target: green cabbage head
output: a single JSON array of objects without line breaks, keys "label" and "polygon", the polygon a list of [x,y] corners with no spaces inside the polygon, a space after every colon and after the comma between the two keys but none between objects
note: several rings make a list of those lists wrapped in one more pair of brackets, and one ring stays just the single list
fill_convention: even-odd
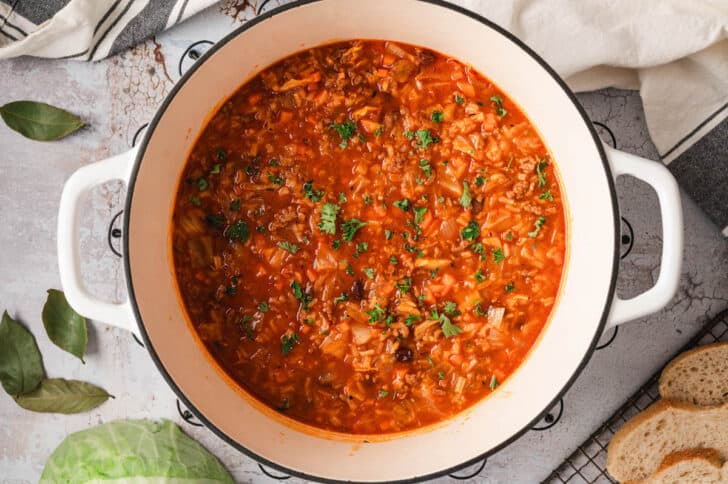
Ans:
[{"label": "green cabbage head", "polygon": [[119,420],[78,432],[67,436],[50,457],[39,482],[58,484],[68,483],[79,484],[207,484],[234,483],[233,479],[219,461],[199,444],[184,434],[177,425],[166,419],[158,423],[144,420]]}]

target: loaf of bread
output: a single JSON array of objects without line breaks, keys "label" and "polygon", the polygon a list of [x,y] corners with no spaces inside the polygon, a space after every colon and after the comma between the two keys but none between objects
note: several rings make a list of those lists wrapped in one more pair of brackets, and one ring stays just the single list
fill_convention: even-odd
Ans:
[{"label": "loaf of bread", "polygon": [[662,398],[707,406],[718,405],[728,401],[728,342],[723,342],[702,346],[682,354],[673,360],[662,372],[659,384],[659,391]]},{"label": "loaf of bread", "polygon": [[687,403],[661,400],[656,403],[627,422],[613,437],[608,448],[607,469],[612,476],[622,482],[646,479],[658,470],[662,461],[670,454],[677,451],[701,448],[714,448],[719,454],[720,458],[725,460],[728,455],[728,404],[710,407],[702,407]]},{"label": "loaf of bread", "polygon": [[728,468],[717,449],[691,449],[686,450],[673,452],[664,458],[658,469],[652,476],[641,481],[632,481],[627,484],[728,484]]}]

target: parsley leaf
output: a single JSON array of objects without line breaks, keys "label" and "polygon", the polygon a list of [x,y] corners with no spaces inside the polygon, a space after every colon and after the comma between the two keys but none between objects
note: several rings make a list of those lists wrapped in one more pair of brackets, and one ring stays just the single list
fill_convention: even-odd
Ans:
[{"label": "parsley leaf", "polygon": [[305,292],[301,285],[298,281],[294,280],[291,285],[291,288],[294,296],[297,300],[301,302],[303,309],[308,309],[309,305],[313,298]]},{"label": "parsley leaf", "polygon": [[505,256],[502,249],[501,248],[497,248],[493,250],[493,256],[494,260],[496,263],[500,263],[504,261],[505,260]]},{"label": "parsley leaf", "polygon": [[281,354],[285,355],[289,354],[293,349],[295,343],[299,341],[297,333],[293,333],[290,337],[285,335],[281,336]]},{"label": "parsley leaf", "polygon": [[417,147],[421,149],[427,149],[430,144],[435,143],[440,140],[436,137],[433,137],[428,129],[421,129],[416,131],[416,135],[418,139],[417,142]]},{"label": "parsley leaf", "polygon": [[375,304],[374,308],[366,312],[367,315],[369,315],[369,324],[375,323],[379,321],[384,318],[385,313],[384,309],[377,304]]},{"label": "parsley leaf", "polygon": [[443,313],[440,313],[437,318],[437,319],[441,325],[441,329],[443,334],[446,338],[450,338],[456,336],[462,332],[462,329],[451,322],[450,318]]},{"label": "parsley leaf", "polygon": [[454,98],[456,103],[461,105],[464,104],[465,100],[465,99],[458,94],[455,94]]},{"label": "parsley leaf", "polygon": [[366,267],[362,269],[362,271],[369,279],[373,279],[375,275],[375,270],[372,268]]},{"label": "parsley leaf", "polygon": [[383,398],[389,395],[389,392],[384,390],[380,390],[378,394],[379,398]]},{"label": "parsley leaf", "polygon": [[542,227],[545,223],[547,219],[543,216],[539,216],[535,223],[535,227],[533,231],[528,232],[528,236],[534,238],[538,235]]},{"label": "parsley leaf", "polygon": [[513,281],[510,281],[505,287],[506,294],[512,292],[515,288],[515,286]]},{"label": "parsley leaf", "polygon": [[346,195],[342,192],[340,192],[339,195],[339,204],[341,204],[346,203],[347,199]]},{"label": "parsley leaf", "polygon": [[314,202],[318,202],[322,199],[325,194],[324,190],[313,190],[313,181],[308,181],[303,186],[305,198],[312,200]]},{"label": "parsley leaf", "polygon": [[208,181],[203,177],[199,177],[196,181],[197,186],[199,191],[205,191],[208,189],[209,185]]},{"label": "parsley leaf", "polygon": [[480,175],[477,175],[475,183],[477,187],[482,187],[486,180],[486,178]]},{"label": "parsley leaf", "polygon": [[546,174],[543,170],[549,165],[548,161],[543,157],[536,166],[536,171],[538,179],[538,183],[539,187],[544,187],[547,183],[547,179]]},{"label": "parsley leaf", "polygon": [[500,383],[499,384],[498,380],[495,375],[492,375],[489,385],[490,390],[494,390],[498,387]]},{"label": "parsley leaf", "polygon": [[264,301],[265,302],[261,302],[258,306],[258,310],[264,313],[268,312],[270,308],[270,307],[268,303]]},{"label": "parsley leaf", "polygon": [[390,241],[393,235],[393,231],[386,229],[385,230],[385,239]]},{"label": "parsley leaf", "polygon": [[284,181],[282,177],[269,173],[268,176],[268,180],[272,183],[279,186],[283,184]]},{"label": "parsley leaf", "polygon": [[405,325],[409,327],[410,327],[416,322],[420,320],[420,315],[411,314],[409,315],[408,315],[405,321]]},{"label": "parsley leaf", "polygon": [[404,130],[404,135],[406,138],[411,140],[414,139],[415,134],[414,132],[410,130],[406,130],[405,132]]},{"label": "parsley leaf", "polygon": [[412,282],[411,278],[407,277],[408,278],[405,278],[400,282],[395,283],[396,287],[403,293],[407,293],[410,289],[412,284]]},{"label": "parsley leaf", "polygon": [[192,196],[189,200],[191,204],[197,207],[201,206],[201,200],[200,198],[196,196]]},{"label": "parsley leaf", "polygon": [[479,301],[478,303],[476,303],[473,309],[474,313],[479,316],[483,316],[483,317],[487,316],[487,311],[484,311],[481,306]]},{"label": "parsley leaf", "polygon": [[338,304],[337,305],[343,302],[348,301],[348,294],[345,292],[342,293],[342,294],[334,299],[334,304]]},{"label": "parsley leaf", "polygon": [[456,302],[451,301],[447,301],[444,305],[444,311],[447,315],[452,316],[457,316],[461,314],[462,313],[458,310]]},{"label": "parsley leaf", "polygon": [[291,253],[291,254],[295,254],[298,252],[299,248],[298,246],[292,243],[285,241],[281,242],[278,242],[277,245],[278,247],[287,251]]},{"label": "parsley leaf", "polygon": [[236,199],[231,202],[229,207],[231,211],[237,211],[239,210],[241,205],[241,201],[240,199]]},{"label": "parsley leaf", "polygon": [[219,148],[216,153],[217,157],[218,160],[222,160],[226,159],[227,155],[223,148]]},{"label": "parsley leaf", "polygon": [[392,265],[398,265],[398,261],[396,257],[394,256],[390,256],[389,261]]},{"label": "parsley leaf", "polygon": [[393,202],[393,205],[398,208],[404,211],[408,211],[410,207],[410,200],[408,199],[404,199],[397,201]]},{"label": "parsley leaf", "polygon": [[467,181],[463,181],[463,192],[460,199],[460,204],[466,209],[470,208],[472,200],[471,194],[469,190],[469,185]]},{"label": "parsley leaf", "polygon": [[485,281],[485,276],[482,270],[482,269],[479,268],[476,272],[474,276],[475,280],[479,283],[481,283]]},{"label": "parsley leaf", "polygon": [[414,225],[418,227],[427,211],[427,207],[421,207],[419,208],[415,208],[414,210],[415,214],[414,219]]},{"label": "parsley leaf", "polygon": [[211,174],[220,174],[221,172],[221,164],[215,164],[211,170],[208,172]]},{"label": "parsley leaf", "polygon": [[439,123],[443,121],[444,117],[443,113],[438,111],[433,111],[431,117],[432,121],[435,122]]},{"label": "parsley leaf", "polygon": [[358,258],[360,254],[366,252],[368,249],[368,243],[364,242],[361,242],[356,245],[355,253],[353,255],[354,258]]},{"label": "parsley leaf", "polygon": [[336,232],[336,220],[337,214],[340,209],[338,205],[330,203],[326,203],[322,206],[321,215],[321,219],[318,226],[322,232],[327,234],[334,235]]},{"label": "parsley leaf", "polygon": [[359,220],[354,218],[347,221],[342,224],[342,237],[344,241],[350,242],[354,237],[357,231],[362,227],[369,224],[367,222],[363,222]]},{"label": "parsley leaf", "polygon": [[461,237],[465,240],[474,241],[480,234],[479,225],[474,221],[470,221],[466,227],[461,230]]},{"label": "parsley leaf", "polygon": [[250,234],[248,225],[243,221],[239,221],[228,228],[225,235],[230,239],[244,243],[249,239]]},{"label": "parsley leaf", "polygon": [[503,108],[503,102],[502,98],[498,95],[493,95],[490,99],[495,105],[497,115],[501,117],[505,116],[507,114],[507,110]]},{"label": "parsley leaf", "polygon": [[334,129],[339,135],[341,139],[340,148],[346,148],[348,144],[348,140],[356,134],[357,128],[356,123],[350,120],[346,120],[342,123],[332,123],[329,127],[329,129]]},{"label": "parsley leaf", "polygon": [[482,243],[478,242],[479,243],[474,243],[470,245],[470,247],[473,251],[475,253],[480,255],[481,260],[485,260],[485,251],[484,247]]},{"label": "parsley leaf", "polygon": [[426,178],[430,178],[432,174],[432,168],[428,160],[424,159],[421,159],[419,163],[419,168],[424,171]]},{"label": "parsley leaf", "polygon": [[543,193],[539,195],[539,199],[544,200],[546,200],[552,202],[554,201],[554,197],[552,193],[551,193],[549,189],[546,189]]},{"label": "parsley leaf", "polygon": [[374,135],[377,137],[381,136],[383,134],[384,126],[381,125],[375,130]]}]

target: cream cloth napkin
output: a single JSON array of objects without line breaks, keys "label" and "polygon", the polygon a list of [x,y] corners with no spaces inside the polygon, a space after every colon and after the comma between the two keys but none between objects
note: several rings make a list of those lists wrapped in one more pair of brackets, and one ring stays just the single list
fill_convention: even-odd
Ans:
[{"label": "cream cloth napkin", "polygon": [[[683,187],[728,236],[728,63],[728,0],[459,0],[454,3],[481,14],[515,34],[545,58],[576,92],[612,86],[639,90],[643,101],[648,128],[662,159],[677,177]],[[22,55],[83,60],[96,60],[115,53],[181,21],[215,2],[206,0],[0,0],[0,59]],[[290,2],[273,0],[267,6]]]}]

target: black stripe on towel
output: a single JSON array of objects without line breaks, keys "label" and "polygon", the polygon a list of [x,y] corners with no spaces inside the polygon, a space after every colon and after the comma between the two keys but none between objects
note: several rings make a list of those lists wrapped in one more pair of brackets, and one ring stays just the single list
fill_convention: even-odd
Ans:
[{"label": "black stripe on towel", "polygon": [[99,46],[103,41],[109,33],[117,24],[130,8],[135,1],[136,0],[130,0],[126,6],[116,18],[110,26],[108,27],[97,41],[90,53],[88,57],[89,60],[93,60],[95,53]]}]

